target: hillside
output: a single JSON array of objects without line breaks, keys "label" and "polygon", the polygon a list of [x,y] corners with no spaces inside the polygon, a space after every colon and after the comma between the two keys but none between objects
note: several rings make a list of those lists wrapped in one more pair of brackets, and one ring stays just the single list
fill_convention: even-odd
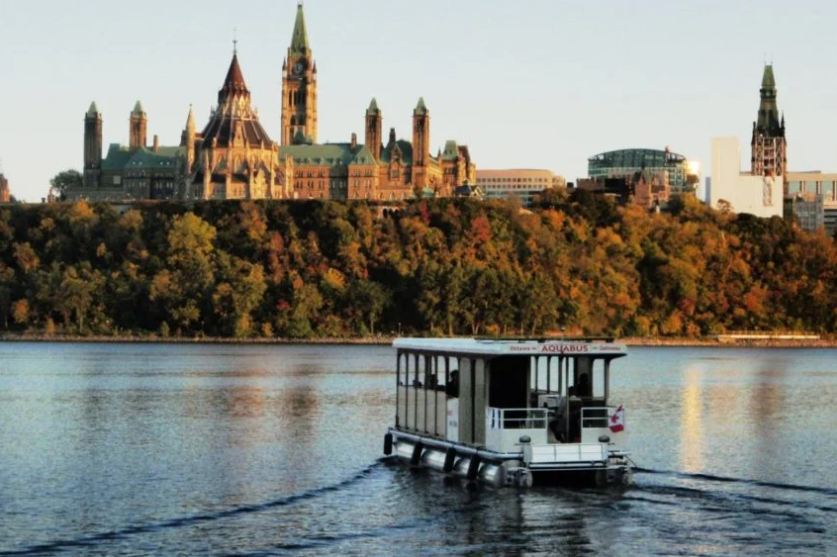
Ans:
[{"label": "hillside", "polygon": [[123,213],[108,205],[62,204],[0,208],[0,331],[92,335],[156,333],[165,336],[277,337],[298,338],[365,336],[378,333],[441,334],[532,334],[562,330],[593,335],[698,337],[730,330],[806,330],[832,335],[837,329],[837,247],[832,239],[799,231],[781,220],[718,214],[691,200],[677,200],[671,215],[650,215],[637,208],[620,208],[580,192],[570,199],[556,193],[531,212],[522,212],[514,203],[447,200],[416,202],[394,217],[383,217],[364,203],[298,202],[240,202],[139,205]]}]

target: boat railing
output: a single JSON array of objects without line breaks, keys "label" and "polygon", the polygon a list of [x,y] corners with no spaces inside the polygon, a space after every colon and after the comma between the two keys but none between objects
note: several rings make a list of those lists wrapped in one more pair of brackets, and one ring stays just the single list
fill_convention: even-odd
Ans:
[{"label": "boat railing", "polygon": [[487,408],[488,420],[488,428],[493,430],[498,429],[506,430],[517,429],[546,429],[548,421],[548,409],[511,409]]},{"label": "boat railing", "polygon": [[617,407],[588,407],[581,410],[581,439],[582,443],[593,443],[601,441],[603,437],[607,438],[611,449],[620,448],[626,441],[625,434],[622,429],[615,431],[611,429],[611,418],[617,411]]},{"label": "boat railing", "polygon": [[612,407],[586,407],[581,410],[582,429],[605,429],[609,427],[609,421],[610,417],[616,409]]}]

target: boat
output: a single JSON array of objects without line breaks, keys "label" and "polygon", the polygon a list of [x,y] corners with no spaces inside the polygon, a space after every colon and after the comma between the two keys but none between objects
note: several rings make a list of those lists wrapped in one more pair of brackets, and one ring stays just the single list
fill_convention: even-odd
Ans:
[{"label": "boat", "polygon": [[436,470],[455,477],[496,487],[530,487],[534,485],[602,485],[627,483],[632,473],[624,406],[610,403],[610,378],[612,362],[627,355],[627,348],[610,340],[492,340],[470,339],[404,339],[393,341],[397,353],[395,423],[384,436],[384,453],[412,466]]}]

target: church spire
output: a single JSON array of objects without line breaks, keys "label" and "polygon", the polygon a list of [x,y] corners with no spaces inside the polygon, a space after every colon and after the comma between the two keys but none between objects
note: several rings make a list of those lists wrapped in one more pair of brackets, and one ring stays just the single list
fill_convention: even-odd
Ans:
[{"label": "church spire", "polygon": [[291,54],[306,55],[310,53],[310,48],[305,21],[303,5],[302,1],[299,1],[298,7],[290,50],[291,50]]},{"label": "church spire", "polygon": [[192,104],[190,107],[187,119],[186,128],[187,131],[196,131],[196,124]]},{"label": "church spire", "polygon": [[226,100],[231,96],[242,94],[249,98],[250,94],[245,82],[237,57],[235,52],[223,86],[219,94],[219,105],[223,105]]},{"label": "church spire", "polygon": [[781,127],[780,115],[777,102],[777,93],[776,82],[772,65],[766,64],[764,68],[762,83],[760,93],[761,100],[756,127],[757,131],[771,135],[777,135]]}]

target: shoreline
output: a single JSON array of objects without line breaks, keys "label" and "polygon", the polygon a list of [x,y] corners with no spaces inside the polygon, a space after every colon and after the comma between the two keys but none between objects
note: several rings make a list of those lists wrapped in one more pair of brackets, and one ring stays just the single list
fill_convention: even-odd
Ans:
[{"label": "shoreline", "polygon": [[[21,334],[21,335],[0,335],[0,343],[45,343],[68,344],[173,344],[238,345],[279,345],[390,346],[396,337],[340,338],[296,339],[270,338],[248,338],[240,339],[217,337],[169,338],[154,336],[90,336]],[[650,338],[631,338],[615,339],[620,343],[630,347],[725,348],[759,347],[766,348],[837,348],[837,339],[758,339],[727,341],[711,339]]]}]

